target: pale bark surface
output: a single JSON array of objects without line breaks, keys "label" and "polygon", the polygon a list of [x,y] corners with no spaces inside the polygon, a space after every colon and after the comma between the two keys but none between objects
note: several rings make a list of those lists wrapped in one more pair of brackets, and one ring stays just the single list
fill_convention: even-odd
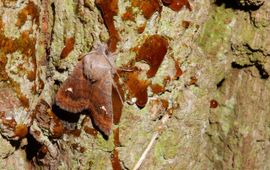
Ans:
[{"label": "pale bark surface", "polygon": [[[177,13],[162,4],[162,10],[153,14],[150,19],[145,19],[138,8],[133,8],[137,12],[134,21],[124,21],[122,17],[131,1],[118,0],[118,14],[113,19],[120,36],[120,40],[117,45],[115,67],[120,67],[135,58],[136,54],[133,49],[142,44],[147,36],[156,34],[166,37],[169,45],[167,53],[156,75],[150,80],[154,83],[162,85],[166,76],[172,79],[165,87],[165,92],[159,95],[152,93],[148,87],[148,102],[144,108],[139,108],[131,101],[125,102],[120,123],[112,128],[119,128],[120,147],[116,143],[116,133],[112,133],[108,140],[92,129],[91,121],[87,118],[88,114],[70,114],[61,112],[54,106],[54,97],[59,87],[71,73],[80,58],[91,51],[93,45],[108,41],[109,35],[99,10],[93,0],[1,0],[0,5],[0,129],[0,169],[91,169],[113,169],[112,161],[118,151],[119,163],[123,169],[132,169],[140,158],[154,134],[160,130],[160,134],[144,160],[141,169],[165,170],[170,169],[270,169],[270,141],[270,85],[269,81],[270,61],[270,0],[190,0],[192,11],[185,7]],[[158,99],[167,100],[172,114],[162,129],[157,128],[161,125],[162,116],[167,113],[153,102]],[[142,79],[146,79],[146,73],[150,66],[142,62],[136,62],[137,66],[142,69]],[[175,59],[179,62],[183,74],[177,79],[173,79],[176,72]],[[145,29],[141,34],[136,30],[145,24]],[[91,130],[92,135],[87,133],[86,126]],[[68,129],[62,134],[63,127]]]}]

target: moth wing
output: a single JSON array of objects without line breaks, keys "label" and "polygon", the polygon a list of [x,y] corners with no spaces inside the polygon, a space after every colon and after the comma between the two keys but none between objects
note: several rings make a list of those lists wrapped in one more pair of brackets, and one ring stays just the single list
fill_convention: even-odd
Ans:
[{"label": "moth wing", "polygon": [[95,59],[96,61],[99,57],[103,57],[101,56],[100,55],[100,54],[95,51],[94,51],[90,53],[83,57],[85,58],[81,61],[83,61],[83,70],[84,74],[89,80],[93,80],[92,74],[94,65],[95,63]]},{"label": "moth wing", "polygon": [[82,111],[88,108],[89,106],[89,102],[91,91],[91,82],[84,76],[83,71],[83,64],[81,60],[74,69],[70,76],[67,78],[59,89],[56,95],[55,99],[56,103],[60,108],[70,112],[77,113]]},{"label": "moth wing", "polygon": [[113,121],[113,116],[112,95],[112,83],[113,85],[111,74],[107,74],[107,75],[103,77],[99,80],[92,84],[92,91],[90,99],[91,100],[90,109],[92,118],[94,123],[105,135],[109,136],[112,127]]}]

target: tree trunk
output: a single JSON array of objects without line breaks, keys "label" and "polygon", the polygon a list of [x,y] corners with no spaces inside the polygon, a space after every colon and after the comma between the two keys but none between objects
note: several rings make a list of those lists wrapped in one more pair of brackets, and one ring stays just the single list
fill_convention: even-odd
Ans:
[{"label": "tree trunk", "polygon": [[[0,169],[133,169],[138,161],[143,157],[140,169],[270,169],[269,151],[270,119],[270,85],[269,80],[270,62],[269,58],[270,54],[270,1],[262,0],[175,0],[171,1],[163,0],[129,0],[1,0],[0,5],[0,127],[1,131],[0,142]],[[114,110],[113,117],[114,124],[105,133],[98,123],[99,113],[95,116],[92,109],[86,109],[77,113],[57,104],[54,97],[67,79],[77,74],[74,70],[83,60],[84,56],[101,46],[105,48],[109,58],[114,78],[111,89],[119,89],[110,93],[113,107],[121,110],[121,101],[115,102],[114,92],[121,94],[125,99],[121,115]],[[98,99],[88,99],[93,107],[97,107]],[[81,82],[72,82],[72,87],[76,87]],[[88,96],[82,92],[77,98]],[[149,147],[145,157],[141,156]],[[152,145],[148,145],[152,138]]]}]

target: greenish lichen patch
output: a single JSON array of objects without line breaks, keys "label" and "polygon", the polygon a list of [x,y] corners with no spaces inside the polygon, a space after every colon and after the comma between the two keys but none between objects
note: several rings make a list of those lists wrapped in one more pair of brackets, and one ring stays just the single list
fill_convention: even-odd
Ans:
[{"label": "greenish lichen patch", "polygon": [[97,137],[95,141],[97,145],[102,149],[100,150],[111,151],[112,151],[114,147],[113,138],[113,136],[109,136],[111,137],[107,140],[105,140],[103,136],[99,134],[98,136],[97,134]]},{"label": "greenish lichen patch", "polygon": [[162,164],[162,161],[166,160],[173,159],[177,156],[178,152],[181,148],[181,141],[180,137],[177,133],[177,131],[167,131],[161,135],[158,140],[155,146],[154,151],[155,159]]},{"label": "greenish lichen patch", "polygon": [[198,40],[198,44],[203,48],[205,52],[212,55],[216,55],[218,51],[226,45],[229,40],[232,30],[231,26],[235,21],[235,15],[232,9],[227,9],[223,6],[219,7],[216,7],[210,14],[209,18],[205,24],[201,35]]}]

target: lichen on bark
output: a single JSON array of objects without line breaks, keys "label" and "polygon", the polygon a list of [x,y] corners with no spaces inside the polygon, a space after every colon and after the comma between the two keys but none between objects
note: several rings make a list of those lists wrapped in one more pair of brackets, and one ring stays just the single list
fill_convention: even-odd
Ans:
[{"label": "lichen on bark", "polygon": [[[0,154],[0,167],[12,163],[12,169],[46,168],[59,169],[110,169],[120,166],[124,169],[132,169],[141,156],[152,136],[158,129],[162,117],[169,112],[171,116],[165,127],[148,154],[141,167],[143,169],[269,169],[270,163],[268,159],[269,155],[269,71],[270,40],[269,35],[270,24],[269,13],[270,2],[263,0],[237,0],[233,1],[217,0],[202,0],[189,1],[191,8],[182,7],[180,11],[175,11],[159,1],[151,1],[142,5],[137,1],[117,0],[114,16],[109,19],[115,25],[113,30],[118,32],[118,40],[115,44],[115,66],[129,73],[128,65],[138,69],[138,79],[149,82],[146,89],[148,99],[144,106],[137,107],[133,96],[124,91],[129,100],[125,102],[120,122],[112,128],[114,133],[107,139],[93,127],[88,111],[81,114],[71,114],[60,109],[54,103],[54,97],[57,90],[72,72],[75,66],[83,56],[91,51],[94,45],[107,42],[110,38],[110,31],[104,21],[104,14],[94,0],[65,1],[57,0],[5,0],[0,2],[0,120],[1,138],[0,142],[3,147]],[[167,47],[164,58],[154,75],[147,77],[147,73],[151,67],[150,60],[136,60],[140,48],[148,38],[157,36],[166,39]],[[160,89],[157,93],[151,87],[151,83]]]}]

